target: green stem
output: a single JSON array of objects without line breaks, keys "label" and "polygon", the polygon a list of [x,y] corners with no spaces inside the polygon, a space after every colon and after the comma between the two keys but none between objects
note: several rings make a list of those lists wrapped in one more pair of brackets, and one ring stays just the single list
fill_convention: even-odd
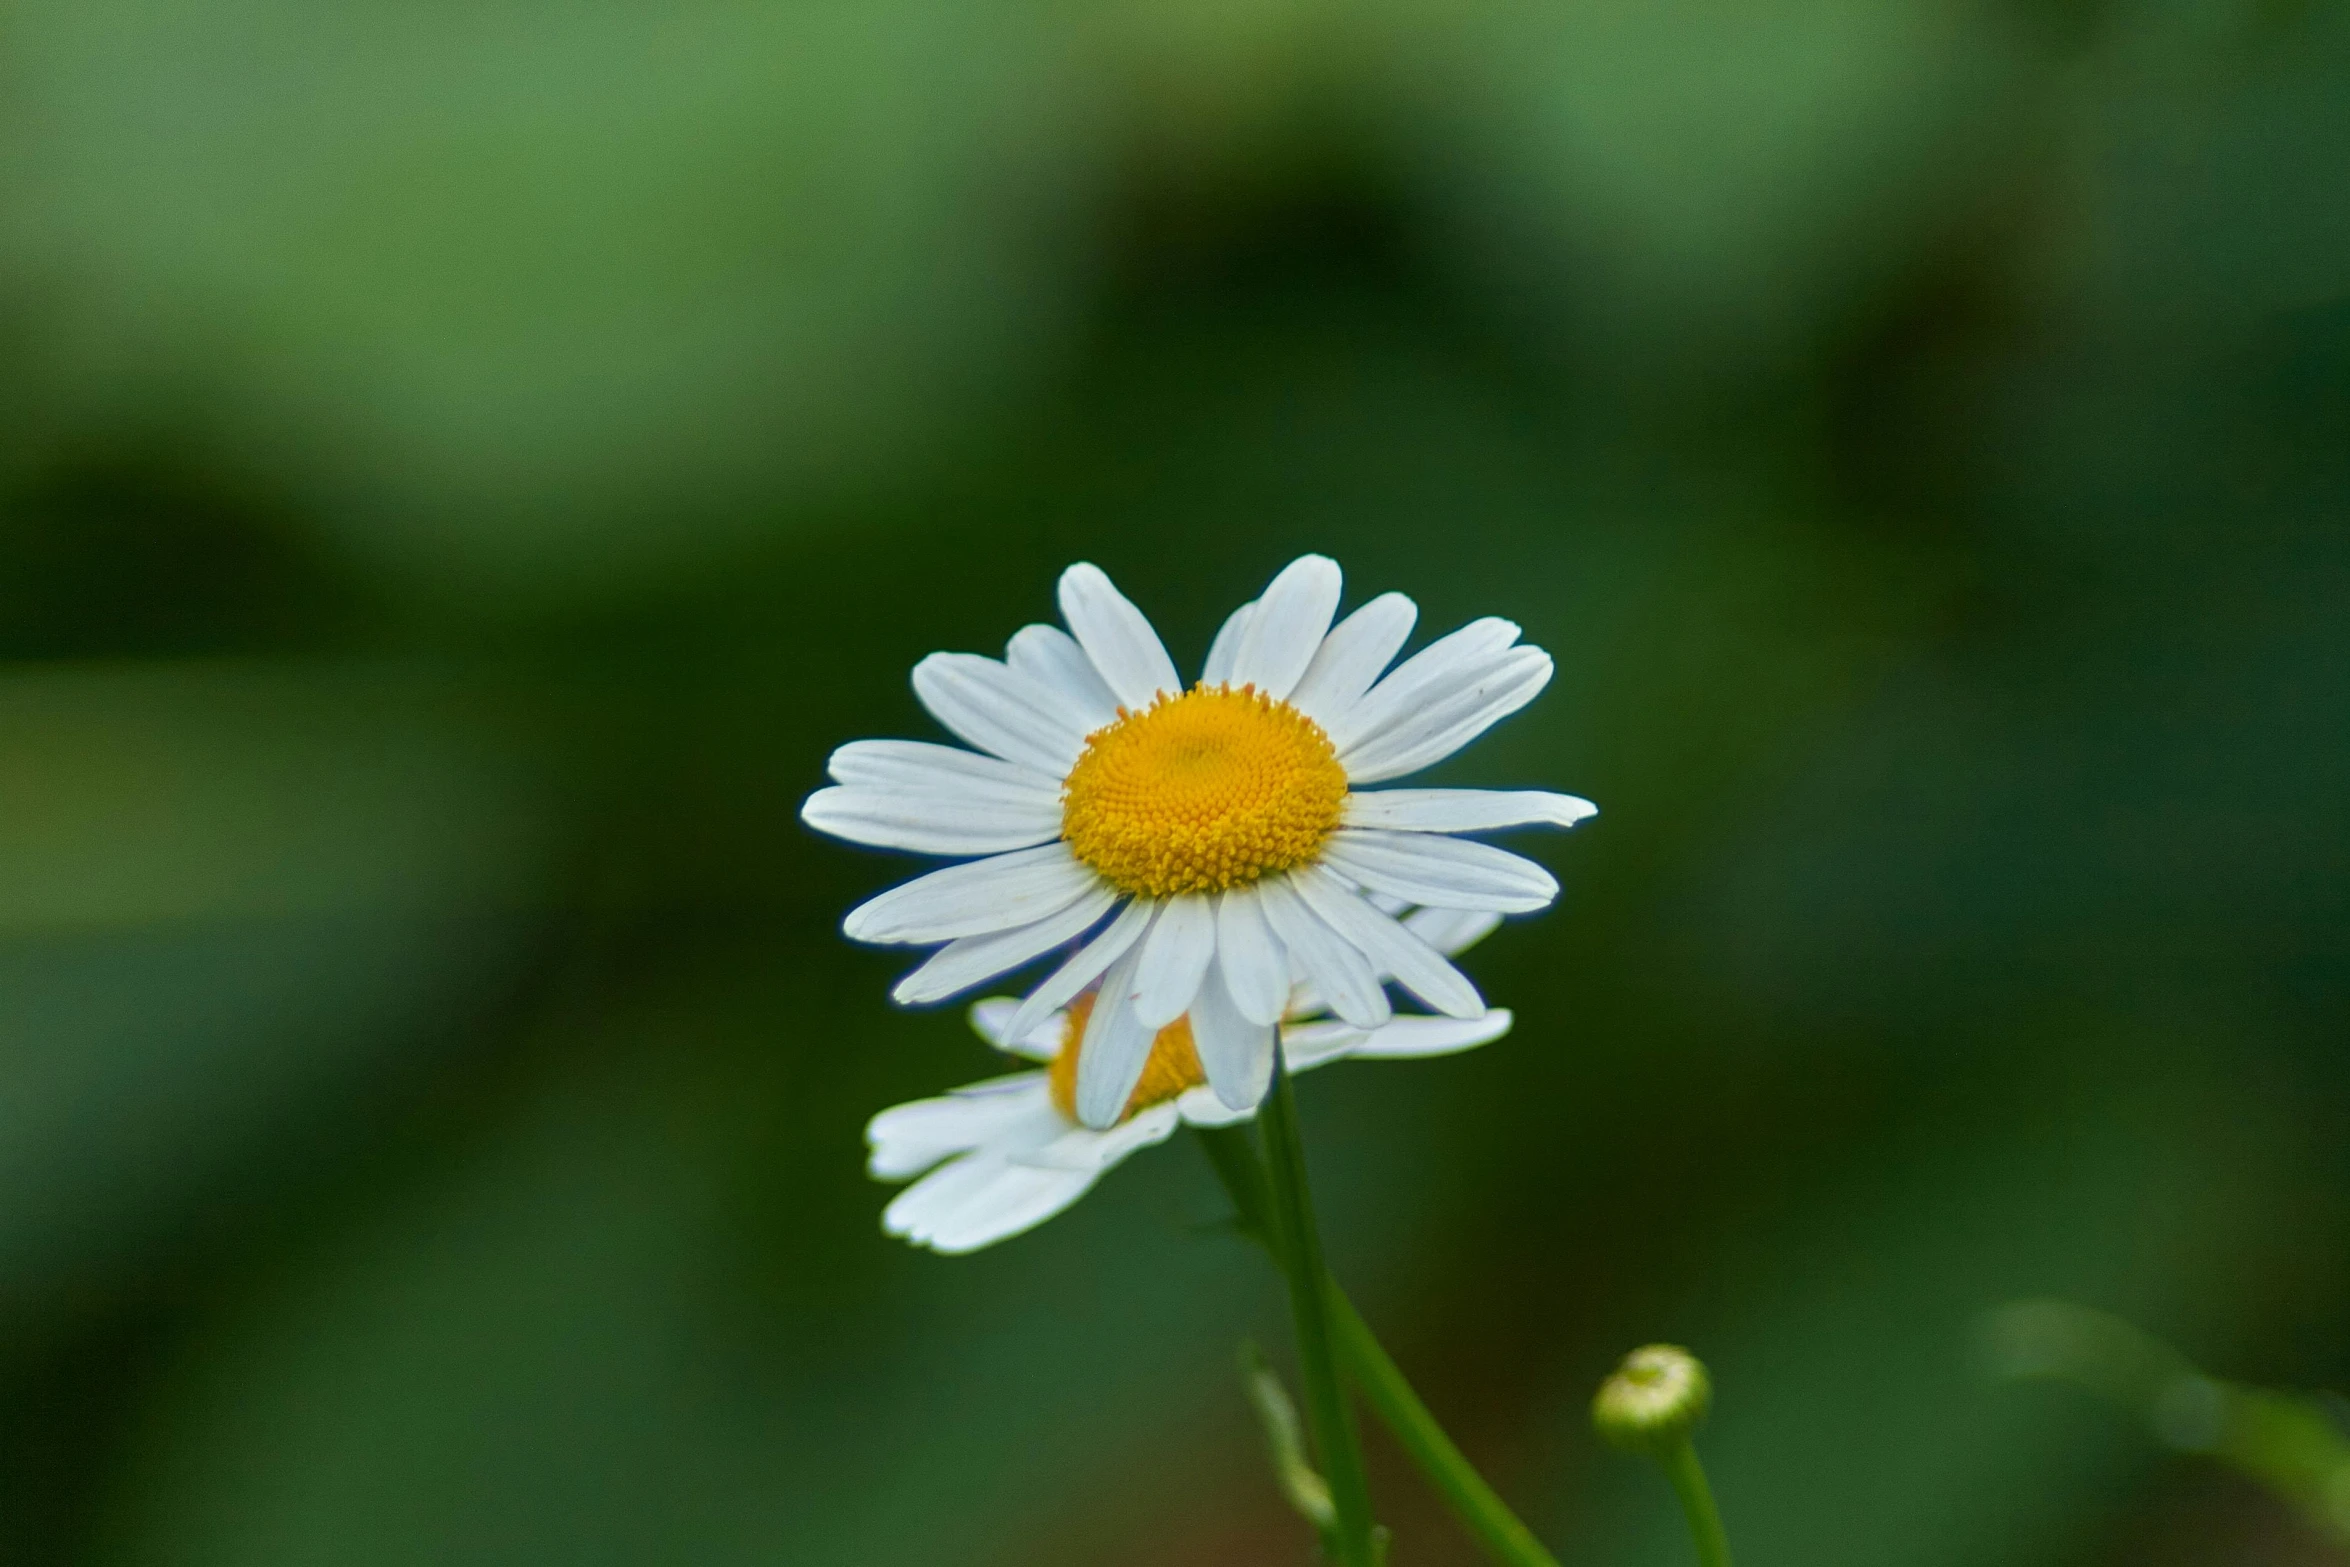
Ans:
[{"label": "green stem", "polygon": [[1272,1213],[1287,1276],[1306,1407],[1335,1513],[1333,1540],[1343,1567],[1377,1567],[1368,1489],[1359,1444],[1332,1348],[1330,1289],[1312,1209],[1303,1150],[1289,1077],[1277,1054],[1273,1080],[1261,1114],[1266,1143]]},{"label": "green stem", "polygon": [[[1558,1567],[1555,1559],[1476,1470],[1447,1435],[1334,1279],[1327,1284],[1334,1343],[1343,1368],[1464,1528],[1501,1567]],[[1232,1200],[1243,1232],[1270,1248],[1270,1204],[1262,1162],[1245,1126],[1201,1130],[1196,1134]]]},{"label": "green stem", "polygon": [[1731,1567],[1727,1538],[1709,1486],[1692,1442],[1684,1436],[1676,1447],[1663,1455],[1660,1460],[1681,1502],[1696,1549],[1700,1567]]},{"label": "green stem", "polygon": [[1508,1567],[1558,1567],[1555,1559],[1490,1486],[1446,1434],[1349,1301],[1333,1284],[1331,1292],[1334,1331],[1341,1357],[1368,1402],[1455,1515],[1494,1561]]}]

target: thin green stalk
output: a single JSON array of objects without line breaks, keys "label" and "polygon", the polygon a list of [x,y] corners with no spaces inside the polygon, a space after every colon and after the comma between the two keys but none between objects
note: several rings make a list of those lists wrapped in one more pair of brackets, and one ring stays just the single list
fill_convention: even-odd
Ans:
[{"label": "thin green stalk", "polygon": [[[1450,1439],[1334,1279],[1328,1285],[1334,1344],[1344,1370],[1464,1528],[1501,1567],[1557,1567],[1557,1563]],[[1232,1200],[1243,1232],[1271,1248],[1269,1202],[1263,1165],[1245,1126],[1201,1130],[1197,1135]]]},{"label": "thin green stalk", "polygon": [[1446,1434],[1343,1293],[1333,1284],[1331,1294],[1334,1333],[1343,1362],[1368,1402],[1455,1515],[1495,1561],[1507,1567],[1558,1567],[1555,1559],[1490,1486]]},{"label": "thin green stalk", "polygon": [[1273,1080],[1262,1111],[1272,1211],[1288,1282],[1298,1354],[1308,1414],[1335,1514],[1333,1538],[1342,1567],[1377,1567],[1367,1480],[1351,1412],[1333,1354],[1329,1284],[1312,1209],[1303,1149],[1289,1077],[1277,1054]]},{"label": "thin green stalk", "polygon": [[1714,1499],[1692,1441],[1685,1436],[1659,1458],[1682,1505],[1696,1549],[1700,1567],[1730,1567],[1729,1545]]}]

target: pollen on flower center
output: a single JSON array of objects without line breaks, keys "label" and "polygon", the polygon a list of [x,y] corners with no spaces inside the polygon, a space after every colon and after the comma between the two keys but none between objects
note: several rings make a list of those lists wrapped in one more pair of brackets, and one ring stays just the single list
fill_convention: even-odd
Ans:
[{"label": "pollen on flower center", "polygon": [[[1122,1121],[1144,1108],[1175,1097],[1206,1082],[1186,1016],[1158,1031],[1141,1076],[1120,1116]],[[1062,1048],[1048,1064],[1048,1084],[1051,1100],[1066,1118],[1076,1120],[1075,1095],[1080,1044],[1096,998],[1090,991],[1073,1001],[1067,1011]]]},{"label": "pollen on flower center", "polygon": [[1159,700],[1094,732],[1064,784],[1062,834],[1076,856],[1124,892],[1157,897],[1225,890],[1312,860],[1339,819],[1347,790],[1346,775],[1321,727],[1291,705],[1246,687],[1201,685],[1180,696]]}]

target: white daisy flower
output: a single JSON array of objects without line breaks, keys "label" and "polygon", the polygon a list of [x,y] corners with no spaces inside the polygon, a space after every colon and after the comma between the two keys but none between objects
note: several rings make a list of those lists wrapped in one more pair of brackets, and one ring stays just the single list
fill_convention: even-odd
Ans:
[{"label": "white daisy flower", "polygon": [[[1002,1077],[885,1110],[868,1124],[869,1173],[885,1181],[922,1177],[889,1204],[883,1219],[886,1232],[944,1254],[968,1253],[1024,1232],[1075,1204],[1101,1177],[1130,1154],[1166,1140],[1180,1126],[1229,1126],[1251,1115],[1227,1106],[1209,1084],[1190,1017],[1159,1029],[1120,1119],[1107,1130],[1088,1128],[1074,1114],[1090,1017],[1099,1008],[1096,993],[1087,991],[1025,1032],[1014,1032],[1021,1004],[1009,999],[982,1000],[971,1009],[974,1029],[999,1050],[1045,1063],[1045,1068]],[[1396,1016],[1374,1029],[1325,1016],[1309,985],[1299,984],[1278,1035],[1286,1069],[1295,1074],[1347,1058],[1408,1059],[1451,1054],[1496,1040],[1510,1029],[1511,1013],[1494,1008],[1473,1019],[1419,1015]],[[1500,923],[1497,915],[1424,908],[1400,922],[1418,938],[1448,954],[1465,949]]]},{"label": "white daisy flower", "polygon": [[1011,637],[1004,659],[938,652],[916,665],[912,683],[925,708],[976,751],[914,741],[860,741],[841,747],[801,813],[810,826],[863,844],[971,859],[898,886],[852,911],[843,925],[850,938],[874,944],[941,945],[892,990],[902,1004],[938,1002],[1087,937],[1021,1005],[1005,1036],[1023,1040],[1084,991],[1095,988],[1072,1099],[1078,1120],[1097,1131],[1119,1126],[1161,1031],[1187,1014],[1206,1083],[1229,1110],[1251,1110],[1265,1093],[1294,963],[1347,1024],[1370,1031],[1389,1021],[1388,978],[1441,1013],[1466,1021],[1485,1014],[1477,989],[1438,951],[1365,899],[1371,893],[1430,908],[1511,914],[1547,907],[1558,884],[1534,861],[1454,835],[1536,824],[1570,826],[1595,812],[1587,801],[1553,792],[1360,788],[1427,768],[1534,698],[1553,666],[1508,620],[1478,619],[1387,671],[1417,618],[1409,598],[1385,593],[1333,626],[1342,579],[1336,563],[1312,554],[1292,563],[1218,632],[1198,684],[1186,690],[1152,626],[1095,565],[1078,563],[1061,576],[1058,599],[1068,630],[1032,624]]}]

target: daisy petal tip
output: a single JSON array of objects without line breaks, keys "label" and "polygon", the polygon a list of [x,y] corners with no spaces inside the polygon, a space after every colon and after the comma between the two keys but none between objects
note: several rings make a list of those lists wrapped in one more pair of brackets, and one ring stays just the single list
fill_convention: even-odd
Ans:
[{"label": "daisy petal tip", "polygon": [[1212,1090],[1217,1101],[1227,1110],[1240,1115],[1246,1115],[1255,1112],[1262,1103],[1263,1092],[1261,1088],[1253,1092],[1246,1086],[1221,1083],[1211,1083]]},{"label": "daisy petal tip", "polygon": [[1019,1002],[1013,998],[996,996],[973,1001],[965,1011],[969,1025],[982,1040],[999,1048],[1004,1047],[1014,1036],[1009,1031],[1009,1025],[1019,1012]]},{"label": "daisy petal tip", "polygon": [[1334,602],[1343,585],[1343,573],[1337,562],[1329,556],[1316,552],[1310,552],[1294,558],[1273,580],[1279,582],[1285,578],[1313,584],[1316,588],[1328,593]]},{"label": "daisy petal tip", "polygon": [[851,791],[845,786],[834,784],[813,790],[802,800],[797,813],[800,821],[810,829],[826,836],[853,842],[859,841],[855,833],[842,830],[848,823],[848,813],[842,809],[851,797]]}]

